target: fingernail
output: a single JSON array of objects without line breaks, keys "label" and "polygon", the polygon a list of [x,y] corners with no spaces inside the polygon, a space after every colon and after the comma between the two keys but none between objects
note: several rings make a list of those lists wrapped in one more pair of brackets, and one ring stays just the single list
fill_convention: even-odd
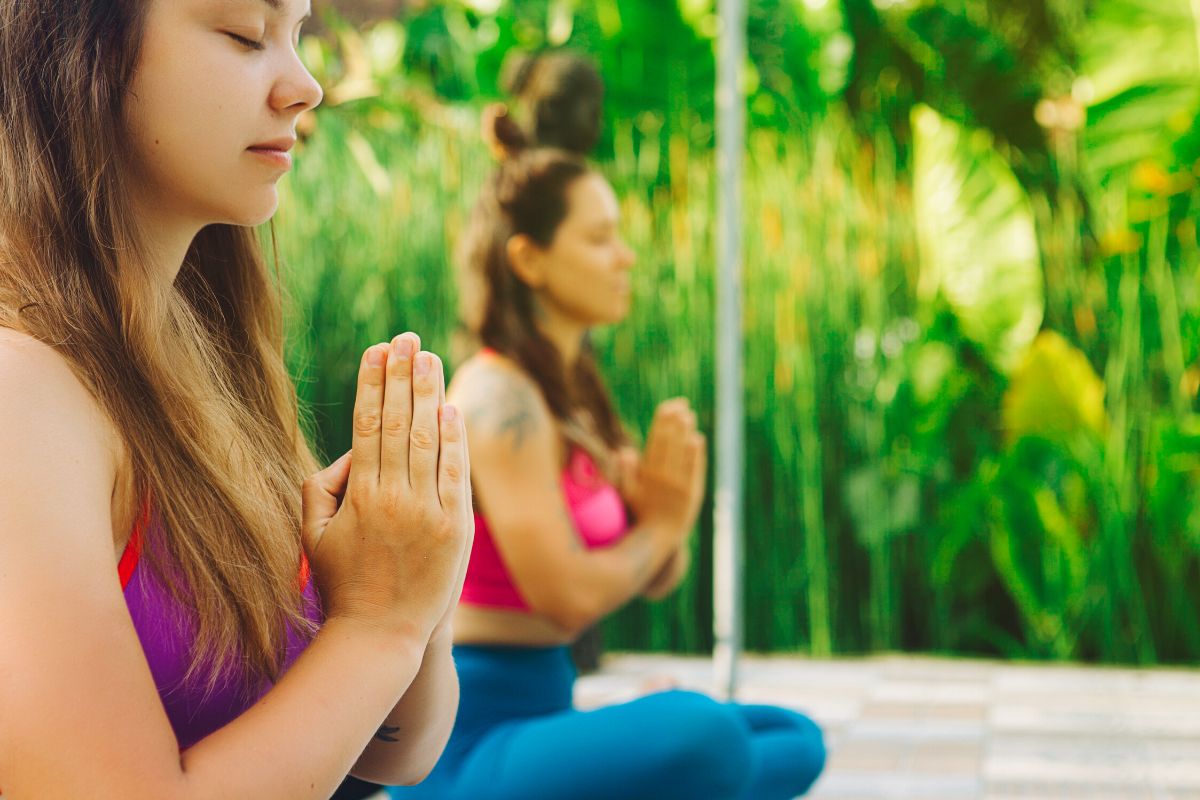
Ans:
[{"label": "fingernail", "polygon": [[393,340],[393,352],[397,358],[404,360],[412,358],[414,347],[411,337],[405,336],[401,336]]},{"label": "fingernail", "polygon": [[367,359],[369,364],[373,366],[383,366],[385,358],[383,347],[373,346],[368,350]]},{"label": "fingernail", "polygon": [[414,364],[414,372],[418,375],[425,375],[429,373],[431,368],[431,356],[426,353],[421,353],[417,355]]},{"label": "fingernail", "polygon": [[457,418],[457,409],[452,405],[445,405],[442,409],[442,418],[444,422],[454,422]]}]

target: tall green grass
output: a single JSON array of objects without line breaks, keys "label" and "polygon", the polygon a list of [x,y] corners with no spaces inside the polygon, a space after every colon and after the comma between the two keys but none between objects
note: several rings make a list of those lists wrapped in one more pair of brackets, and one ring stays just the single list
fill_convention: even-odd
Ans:
[{"label": "tall green grass", "polygon": [[[1142,219],[1129,219],[1124,187],[1111,190],[1097,245],[1087,235],[1080,208],[1070,197],[1036,198],[1046,274],[1046,322],[1083,354],[1105,386],[1107,426],[1101,434],[1007,431],[1001,410],[1014,391],[1040,391],[1045,381],[1012,379],[991,367],[942,301],[918,298],[920,267],[910,181],[890,166],[898,162],[886,130],[866,141],[835,113],[791,134],[752,132],[747,153],[745,232],[746,473],[746,645],[755,650],[834,652],[903,649],[1138,662],[1195,660],[1200,652],[1200,473],[1200,423],[1194,403],[1200,380],[1200,255],[1193,225],[1179,224],[1166,206]],[[471,114],[444,113],[434,124],[376,109],[365,126],[353,113],[323,112],[287,183],[277,225],[284,270],[294,301],[290,358],[304,399],[314,411],[319,441],[331,457],[348,447],[355,372],[362,349],[405,329],[420,332],[427,347],[446,355],[455,324],[454,246],[478,187],[491,167]],[[601,166],[620,194],[624,232],[637,253],[634,309],[625,323],[595,332],[596,345],[623,419],[640,436],[659,401],[678,394],[692,398],[704,428],[712,431],[714,334],[713,157],[665,128],[660,139],[615,133],[614,158]],[[613,646],[701,652],[711,646],[711,525],[707,506],[695,540],[696,568],[677,594],[659,605],[636,603],[610,622],[606,638]],[[1051,413],[1061,398],[1034,396]]]}]

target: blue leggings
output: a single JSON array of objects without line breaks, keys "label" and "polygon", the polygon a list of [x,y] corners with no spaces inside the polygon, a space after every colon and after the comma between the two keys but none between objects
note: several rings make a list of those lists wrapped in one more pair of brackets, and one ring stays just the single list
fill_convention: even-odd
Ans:
[{"label": "blue leggings", "polygon": [[566,647],[539,648],[455,646],[454,653],[461,689],[458,717],[445,753],[427,780],[417,786],[390,788],[389,794],[398,800],[638,800],[789,800],[807,791],[824,766],[825,754],[820,728],[803,714],[771,706],[724,704],[694,692],[670,691],[647,696],[625,704],[584,712],[571,707],[575,673]]}]

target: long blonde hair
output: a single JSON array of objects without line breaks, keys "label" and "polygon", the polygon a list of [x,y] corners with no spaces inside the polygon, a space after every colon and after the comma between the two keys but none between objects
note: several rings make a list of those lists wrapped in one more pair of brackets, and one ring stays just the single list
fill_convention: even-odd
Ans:
[{"label": "long blonde hair", "polygon": [[123,110],[143,31],[144,0],[0,0],[0,326],[23,330],[63,355],[123,436],[139,495],[150,498],[158,524],[146,529],[145,558],[175,597],[196,611],[197,628],[189,675],[206,674],[210,683],[236,659],[252,677],[276,678],[288,629],[306,629],[298,590],[300,483],[317,465],[299,425],[296,395],[283,361],[281,300],[254,230],[225,225],[211,225],[196,237],[172,286],[138,253],[139,232],[130,210],[125,175],[129,162]]}]

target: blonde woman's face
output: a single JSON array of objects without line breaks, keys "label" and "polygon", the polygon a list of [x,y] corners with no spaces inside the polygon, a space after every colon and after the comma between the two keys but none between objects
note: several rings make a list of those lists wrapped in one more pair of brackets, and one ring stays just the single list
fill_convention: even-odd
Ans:
[{"label": "blonde woman's face", "polygon": [[135,194],[146,209],[202,226],[213,223],[256,225],[270,218],[277,206],[277,182],[290,168],[296,121],[302,112],[316,107],[322,99],[322,89],[300,61],[296,49],[301,25],[310,13],[308,0],[147,0],[146,20],[140,58],[129,92],[127,124],[135,158],[133,179]]}]

